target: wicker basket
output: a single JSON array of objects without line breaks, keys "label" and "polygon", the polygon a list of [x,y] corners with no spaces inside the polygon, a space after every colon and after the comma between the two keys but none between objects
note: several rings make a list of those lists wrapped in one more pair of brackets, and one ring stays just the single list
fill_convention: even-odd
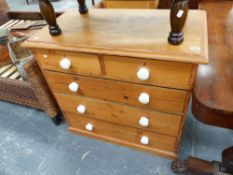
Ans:
[{"label": "wicker basket", "polygon": [[[0,45],[1,50],[0,51],[0,66],[3,72],[0,72],[0,99],[14,103],[28,106],[42,110],[46,111],[53,120],[56,119],[56,125],[57,123],[57,117],[60,111],[48,87],[38,66],[36,62],[33,58],[33,56],[30,49],[23,48],[19,45],[28,37],[20,37],[22,38],[13,39],[4,45]],[[16,74],[15,70],[17,68],[17,73],[20,74],[19,78],[11,79],[11,75]],[[9,63],[9,65],[2,66],[7,63]]]},{"label": "wicker basket", "polygon": [[0,95],[0,99],[3,100],[18,104],[24,105],[43,110],[44,108],[37,98],[29,82],[21,81],[17,80],[13,80],[5,78],[1,78],[0,76],[0,90],[1,88]]},{"label": "wicker basket", "polygon": [[35,95],[40,103],[43,107],[43,110],[46,111],[49,116],[54,117],[60,112],[59,108],[43,76],[42,72],[41,72],[37,63],[35,60],[36,59],[32,59],[24,65],[24,68],[28,76],[28,82],[30,83],[31,87],[35,94]]},{"label": "wicker basket", "polygon": [[0,45],[0,54],[1,52],[0,61],[0,66],[2,66],[11,62],[8,49],[6,45]]},{"label": "wicker basket", "polygon": [[8,43],[8,48],[12,63],[17,67],[18,71],[23,79],[26,80],[27,80],[27,75],[23,67],[25,63],[27,63],[31,58],[32,60],[33,56],[30,49],[21,47],[20,45],[23,41],[27,39],[29,37],[24,37],[16,39],[15,39],[9,42]]},{"label": "wicker basket", "polygon": [[[23,68],[28,77],[28,81],[22,81],[21,77],[14,77],[10,76],[9,78],[4,78],[0,75],[0,100],[3,100],[19,104],[28,106],[46,111],[50,117],[51,117],[55,124],[59,124],[60,120],[59,119],[59,115],[60,111],[53,96],[49,90],[47,83],[46,83],[42,74],[35,60],[33,58],[24,64],[20,65],[21,68]],[[3,45],[0,45],[0,68],[5,64],[16,60],[16,64],[23,60],[20,58],[30,57],[31,54],[30,51],[20,47],[21,39],[15,40],[8,44],[14,57],[12,61],[10,56],[8,50],[7,44]],[[4,8],[5,1],[0,0],[0,25],[4,25],[8,19],[5,13]],[[24,19],[36,19],[41,19],[41,15],[38,15],[39,13],[30,12],[31,16],[28,17],[28,13],[20,13],[16,12],[17,15]],[[14,23],[14,20],[10,20],[10,24]],[[18,57],[21,60],[17,60]],[[8,66],[7,64],[3,67]],[[13,16],[13,12],[11,15]],[[16,21],[20,22],[19,20]]]},{"label": "wicker basket", "polygon": [[13,79],[4,78],[0,77],[0,100],[3,100],[18,104],[24,105],[43,110],[48,113],[50,117],[54,118],[58,115],[60,111],[56,102],[48,87],[47,83],[46,83],[42,74],[35,60],[31,59],[29,62],[24,65],[24,68],[28,76],[28,81],[12,80]]},{"label": "wicker basket", "polygon": [[0,61],[0,66],[6,64],[7,62],[8,64],[10,60],[9,57],[9,53],[8,49],[6,45],[8,43],[9,37],[9,30],[4,28],[0,27],[0,54],[1,52]]}]

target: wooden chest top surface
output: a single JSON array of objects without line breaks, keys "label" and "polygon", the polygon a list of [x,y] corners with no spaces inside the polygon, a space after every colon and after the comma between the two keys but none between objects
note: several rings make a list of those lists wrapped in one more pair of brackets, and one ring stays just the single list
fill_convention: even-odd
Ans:
[{"label": "wooden chest top surface", "polygon": [[50,36],[47,27],[46,27],[34,35],[24,43],[24,46],[32,48],[57,49],[61,50],[113,55],[125,56],[161,60],[197,63],[208,63],[208,52],[206,18],[206,14],[204,11],[196,10],[190,10],[184,30],[184,42],[179,46],[170,45],[167,40],[170,29],[169,15],[170,11],[168,10],[138,10],[102,9],[91,9],[87,15],[81,16],[80,15],[77,10],[70,11],[58,18],[58,22],[63,31],[62,35],[55,37]]}]

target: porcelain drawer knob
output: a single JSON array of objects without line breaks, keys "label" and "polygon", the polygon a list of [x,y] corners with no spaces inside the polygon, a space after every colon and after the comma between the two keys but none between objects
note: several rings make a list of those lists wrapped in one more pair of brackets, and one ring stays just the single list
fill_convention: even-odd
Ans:
[{"label": "porcelain drawer knob", "polygon": [[140,144],[147,145],[149,144],[149,138],[146,136],[142,136],[140,142],[142,143]]},{"label": "porcelain drawer knob", "polygon": [[86,110],[86,107],[83,105],[79,105],[77,108],[78,113],[83,114],[85,114]]},{"label": "porcelain drawer knob", "polygon": [[149,119],[146,117],[141,117],[139,121],[139,124],[144,127],[148,127],[149,125]]},{"label": "porcelain drawer knob", "polygon": [[150,97],[148,93],[141,93],[138,98],[139,102],[142,104],[148,104],[150,100]]},{"label": "porcelain drawer knob", "polygon": [[87,131],[93,131],[94,129],[94,125],[90,123],[87,123],[85,128],[86,128]]},{"label": "porcelain drawer knob", "polygon": [[78,92],[79,86],[79,84],[75,82],[73,82],[69,84],[69,90],[73,92]]},{"label": "porcelain drawer knob", "polygon": [[138,79],[143,80],[148,80],[150,75],[150,73],[148,69],[146,68],[140,68],[137,73],[137,75]]},{"label": "porcelain drawer knob", "polygon": [[71,66],[71,61],[69,59],[65,58],[61,60],[60,63],[60,67],[65,70],[68,70]]}]

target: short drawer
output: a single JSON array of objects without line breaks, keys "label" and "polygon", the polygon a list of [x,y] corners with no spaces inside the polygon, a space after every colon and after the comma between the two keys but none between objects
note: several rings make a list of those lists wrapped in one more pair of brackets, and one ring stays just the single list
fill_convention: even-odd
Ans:
[{"label": "short drawer", "polygon": [[65,116],[69,124],[69,129],[79,134],[85,135],[110,142],[117,143],[122,145],[141,149],[142,150],[153,152],[156,154],[166,155],[170,157],[175,157],[176,148],[175,143],[176,145],[176,137],[169,136],[163,135],[158,134],[142,130],[123,126],[109,123],[94,119],[82,116],[69,113],[65,113]]},{"label": "short drawer", "polygon": [[[184,110],[184,106],[187,93],[186,91],[163,88],[130,83],[103,79],[83,76],[60,73],[49,71],[44,71],[44,75],[46,76],[48,83],[53,92],[75,95],[81,95],[100,99],[104,100],[117,102],[139,107],[165,112],[183,115]],[[69,88],[75,83],[76,88],[72,89]]]},{"label": "short drawer", "polygon": [[55,93],[55,95],[60,107],[64,111],[85,116],[87,116],[105,121],[111,122],[117,124],[148,130],[159,133],[163,134],[167,134],[173,136],[178,136],[179,129],[181,124],[182,117],[181,116],[164,113],[132,107],[116,103],[112,103],[104,101],[81,96],[74,96]]},{"label": "short drawer", "polygon": [[36,58],[42,69],[58,71],[63,72],[73,73],[77,74],[77,73],[81,74],[96,75],[101,75],[101,67],[99,61],[98,55],[92,54],[85,54],[73,52],[52,51],[44,50],[36,50]]},{"label": "short drawer", "polygon": [[106,73],[106,77],[113,79],[123,80],[128,81],[159,86],[187,90],[192,88],[192,79],[191,77],[193,69],[193,65],[194,64],[163,61],[151,60],[133,58],[113,56],[104,56],[104,60]]}]

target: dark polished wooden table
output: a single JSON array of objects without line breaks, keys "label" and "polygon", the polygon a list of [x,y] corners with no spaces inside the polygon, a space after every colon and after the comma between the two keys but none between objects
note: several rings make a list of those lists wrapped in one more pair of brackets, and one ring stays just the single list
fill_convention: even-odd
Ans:
[{"label": "dark polished wooden table", "polygon": [[192,111],[196,118],[201,121],[208,124],[225,128],[233,129],[233,1],[220,1],[216,2],[202,2],[199,7],[199,8],[207,11],[208,21],[209,54],[210,61],[208,65],[199,65],[198,72],[196,82],[194,89]]},{"label": "dark polished wooden table", "polygon": [[[199,8],[207,11],[209,47],[209,57],[210,61],[208,65],[199,65],[192,101],[192,111],[195,117],[200,121],[207,124],[224,128],[233,129],[233,1],[205,1],[199,4]],[[233,147],[230,147],[222,152],[222,162],[211,162],[199,159],[190,156],[187,161],[177,161],[172,165],[172,169],[177,173],[181,172],[202,175],[208,175],[217,174],[219,170],[227,174],[233,174]]]}]

